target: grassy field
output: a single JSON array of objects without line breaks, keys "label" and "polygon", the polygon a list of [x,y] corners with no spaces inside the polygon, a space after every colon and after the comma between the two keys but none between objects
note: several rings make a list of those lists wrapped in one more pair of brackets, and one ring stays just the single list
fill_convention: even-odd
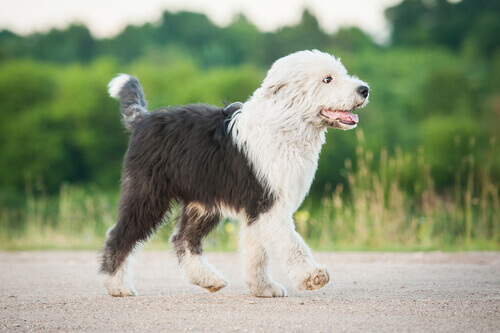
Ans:
[{"label": "grassy field", "polygon": [[[500,250],[500,209],[498,184],[494,184],[489,175],[489,164],[476,165],[472,155],[463,157],[460,165],[454,169],[455,187],[441,193],[435,190],[430,168],[425,160],[423,149],[410,153],[397,148],[392,152],[384,149],[377,154],[364,149],[364,137],[359,131],[356,159],[345,161],[346,184],[329,190],[331,194],[318,200],[308,197],[295,216],[297,230],[315,250],[379,250],[383,251],[438,250],[452,251],[465,250]],[[27,186],[25,197],[20,205],[3,205],[0,209],[0,249],[7,250],[57,249],[98,249],[102,244],[106,230],[115,223],[118,193],[103,193],[97,188],[62,185],[58,196],[46,196],[41,186]],[[237,249],[238,237],[238,222],[225,219],[205,241],[205,250],[232,251]],[[169,248],[168,240],[173,227],[172,221],[166,221],[158,234],[147,244],[146,248]]]}]

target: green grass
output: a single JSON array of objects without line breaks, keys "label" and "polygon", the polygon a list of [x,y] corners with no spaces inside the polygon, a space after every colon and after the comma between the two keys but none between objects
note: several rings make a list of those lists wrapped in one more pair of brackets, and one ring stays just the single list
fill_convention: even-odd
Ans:
[{"label": "green grass", "polygon": [[[308,199],[295,216],[297,230],[315,250],[367,250],[390,251],[439,250],[448,251],[471,250],[500,250],[500,213],[499,186],[491,180],[487,161],[480,166],[476,165],[472,155],[464,156],[461,163],[454,169],[455,187],[446,191],[439,192],[435,189],[430,167],[426,162],[423,148],[416,153],[407,153],[397,148],[393,153],[384,148],[376,157],[373,152],[364,150],[363,132],[359,131],[356,160],[345,162],[346,185],[338,185],[330,195],[319,200]],[[96,188],[63,185],[58,196],[50,197],[44,194],[43,190],[27,187],[25,196],[20,204],[1,205],[0,210],[0,249],[8,250],[61,249],[81,249],[98,250],[103,243],[106,230],[115,223],[118,195],[105,193]],[[207,238],[204,244],[206,250],[229,251],[236,250],[238,245],[238,225],[235,221],[225,220]],[[173,221],[166,221],[160,231],[145,246],[149,249],[169,249],[168,240],[173,228]]]}]

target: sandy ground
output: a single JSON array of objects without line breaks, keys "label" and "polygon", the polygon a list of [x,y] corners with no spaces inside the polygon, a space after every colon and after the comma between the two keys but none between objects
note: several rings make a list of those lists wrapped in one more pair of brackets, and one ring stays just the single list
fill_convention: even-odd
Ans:
[{"label": "sandy ground", "polygon": [[97,254],[90,252],[40,252],[0,253],[0,331],[12,332],[25,331],[149,331],[180,332],[188,331],[225,332],[407,332],[468,332],[473,331],[500,332],[500,253],[315,253],[316,260],[327,265],[332,279],[325,288],[311,292],[296,292],[281,271],[274,269],[272,274],[287,287],[289,296],[285,298],[265,299],[252,297],[244,285],[238,254],[207,253],[208,260],[228,278],[231,284],[220,292],[211,294],[201,288],[190,285],[180,276],[175,257],[169,252],[146,252],[139,253],[134,266],[135,286],[139,293],[138,297],[114,298],[107,295],[97,274]]}]

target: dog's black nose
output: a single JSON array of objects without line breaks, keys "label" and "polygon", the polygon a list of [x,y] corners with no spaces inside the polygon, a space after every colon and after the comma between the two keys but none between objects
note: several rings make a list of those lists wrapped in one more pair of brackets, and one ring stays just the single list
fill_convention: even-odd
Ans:
[{"label": "dog's black nose", "polygon": [[366,86],[360,86],[357,88],[357,92],[364,98],[366,98],[367,97],[369,92],[369,88]]}]

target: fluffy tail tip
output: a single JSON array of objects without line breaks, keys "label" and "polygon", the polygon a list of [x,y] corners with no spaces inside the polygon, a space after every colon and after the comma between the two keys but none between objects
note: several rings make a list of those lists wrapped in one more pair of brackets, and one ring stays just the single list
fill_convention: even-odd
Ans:
[{"label": "fluffy tail tip", "polygon": [[119,99],[119,94],[123,87],[129,80],[133,78],[131,75],[125,74],[119,74],[119,75],[111,80],[108,85],[108,92],[110,96],[114,98]]}]

